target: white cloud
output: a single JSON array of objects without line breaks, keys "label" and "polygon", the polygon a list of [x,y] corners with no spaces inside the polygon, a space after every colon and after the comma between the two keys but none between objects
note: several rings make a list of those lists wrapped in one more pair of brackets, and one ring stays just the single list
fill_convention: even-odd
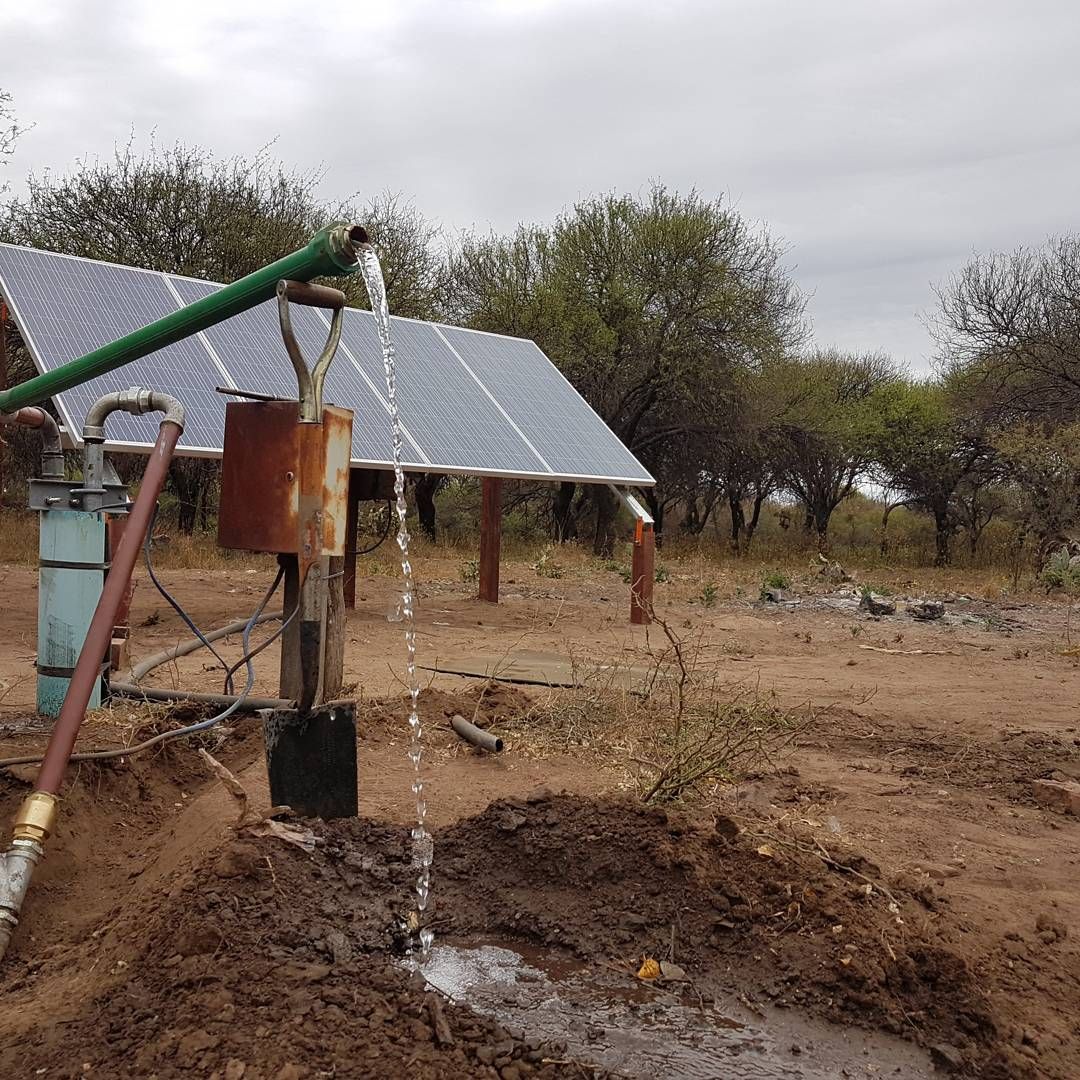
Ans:
[{"label": "white cloud", "polygon": [[641,0],[493,0],[384,2],[327,0],[307,6],[281,0],[189,0],[181,6],[119,0],[40,0],[34,5],[6,5],[0,16],[4,61],[0,84],[14,93],[21,118],[37,125],[21,142],[11,173],[66,168],[78,155],[107,153],[130,133],[199,142],[222,154],[251,153],[273,138],[284,161],[302,168],[326,165],[328,196],[399,188],[446,225],[508,228],[520,220],[545,220],[577,198],[599,190],[638,190],[652,178],[731,197],[741,210],[787,238],[822,341],[852,348],[883,348],[923,368],[932,346],[916,315],[932,306],[930,282],[943,278],[975,250],[1035,242],[1075,222],[1073,180],[1080,165],[1080,78],[1073,59],[1080,9],[1068,1],[882,0],[878,2],[753,0],[646,3]]}]

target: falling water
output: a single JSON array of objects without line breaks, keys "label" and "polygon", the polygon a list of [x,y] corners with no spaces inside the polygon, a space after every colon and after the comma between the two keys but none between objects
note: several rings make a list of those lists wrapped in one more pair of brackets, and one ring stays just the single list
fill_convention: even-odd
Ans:
[{"label": "falling water", "polygon": [[412,791],[416,800],[416,823],[412,831],[412,861],[416,872],[416,908],[411,925],[417,936],[420,962],[428,956],[434,937],[433,931],[424,924],[430,889],[430,873],[433,855],[432,838],[426,827],[426,803],[421,765],[423,753],[423,729],[418,710],[419,684],[417,679],[414,607],[414,579],[408,551],[410,537],[406,520],[405,478],[401,463],[403,440],[396,395],[396,365],[385,286],[379,261],[373,249],[366,245],[361,250],[360,263],[375,320],[382,349],[392,432],[396,506],[398,520],[397,543],[400,549],[403,587],[400,609],[404,624],[409,711],[410,742],[408,755],[413,767]]}]

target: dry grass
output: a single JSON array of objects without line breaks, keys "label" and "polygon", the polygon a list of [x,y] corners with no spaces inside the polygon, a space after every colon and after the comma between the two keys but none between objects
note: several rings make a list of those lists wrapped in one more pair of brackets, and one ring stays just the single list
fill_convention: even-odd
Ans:
[{"label": "dry grass", "polygon": [[228,570],[233,569],[265,568],[272,565],[272,557],[248,552],[226,550],[217,546],[213,536],[204,534],[185,535],[174,533],[155,543],[153,549],[153,566],[166,569]]},{"label": "dry grass", "polygon": [[[105,705],[88,713],[80,733],[79,750],[116,749],[136,745],[161,733],[201,721],[215,711],[212,705],[190,702],[164,702],[114,697]],[[232,724],[222,723],[187,737],[183,745],[213,749],[219,748],[236,730]],[[167,742],[152,750],[151,757],[170,748]]]},{"label": "dry grass", "polygon": [[557,754],[586,755],[616,772],[624,787],[635,789],[646,803],[709,797],[718,788],[770,767],[814,721],[812,709],[787,710],[753,684],[725,682],[718,677],[715,651],[723,646],[706,643],[700,634],[679,635],[660,619],[656,621],[662,640],[653,637],[648,665],[629,672],[614,664],[577,666],[578,687],[547,691],[527,711],[495,725],[499,733],[517,740],[516,752],[542,757]]},{"label": "dry grass", "polygon": [[27,511],[19,511],[7,509],[0,509],[0,561],[8,564],[21,565],[36,565],[38,557],[38,542],[37,515]]},{"label": "dry grass", "polygon": [[[822,586],[816,552],[802,545],[772,543],[755,546],[747,556],[736,557],[714,537],[688,538],[675,535],[656,556],[664,581],[655,587],[658,606],[666,600],[697,603],[706,592],[720,602],[755,601],[764,576],[781,569],[798,591]],[[959,565],[945,569],[884,561],[877,555],[851,560],[842,549],[833,553],[859,582],[886,587],[896,593],[961,593],[990,600],[1033,591],[1044,594],[1033,570],[1025,569],[1019,574],[1009,565]],[[564,585],[610,576],[613,588],[622,588],[629,575],[630,543],[619,543],[611,559],[596,558],[583,544],[565,544],[553,551],[547,541],[516,539],[503,543],[503,561],[509,572],[525,580],[558,577]],[[269,557],[220,549],[211,533],[186,536],[173,529],[158,528],[163,541],[155,547],[155,564],[163,569],[223,570],[268,567]],[[459,538],[451,544],[431,542],[418,535],[413,537],[409,552],[429,580],[461,581],[465,567],[476,560],[477,546]],[[0,509],[0,564],[35,566],[37,559],[37,516],[25,510]],[[381,547],[363,557],[361,574],[395,577],[400,573],[397,545],[389,538]]]},{"label": "dry grass", "polygon": [[[933,568],[933,533],[926,518],[902,509],[895,512],[890,525],[890,546],[887,556],[880,551],[880,506],[857,497],[842,505],[833,520],[831,556],[843,563],[859,582],[888,586],[893,592],[964,593],[989,600],[1041,588],[1026,553],[1018,549],[1012,527],[996,522],[986,530],[977,557],[972,557],[959,536],[954,546],[955,565],[947,569]],[[797,589],[817,584],[816,549],[797,528],[780,529],[776,511],[771,509],[766,512],[748,555],[733,556],[723,528],[712,527],[694,538],[672,528],[656,559],[662,581],[657,596],[691,601],[707,592],[718,600],[756,599],[764,575],[781,569]],[[524,578],[561,578],[571,582],[599,574],[611,574],[614,586],[629,578],[630,543],[621,541],[610,559],[594,557],[584,542],[551,548],[549,540],[508,529],[503,536],[503,560]],[[164,569],[222,570],[264,566],[266,558],[217,548],[213,534],[186,536],[164,523],[156,531],[168,539],[155,550],[156,562]],[[429,577],[460,582],[463,569],[477,556],[478,538],[459,524],[434,544],[416,532],[410,548],[414,559],[425,564]],[[0,509],[0,563],[34,565],[37,549],[35,515],[22,509]],[[392,537],[362,560],[366,574],[396,576],[399,572],[398,551]]]}]

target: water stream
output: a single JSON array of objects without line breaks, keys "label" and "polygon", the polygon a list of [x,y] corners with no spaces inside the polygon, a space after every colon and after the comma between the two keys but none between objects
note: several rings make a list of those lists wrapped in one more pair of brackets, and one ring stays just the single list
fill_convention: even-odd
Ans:
[{"label": "water stream", "polygon": [[412,830],[412,862],[417,874],[415,889],[416,907],[410,923],[416,941],[411,953],[414,963],[427,959],[434,937],[433,931],[425,925],[425,914],[428,906],[433,849],[432,837],[426,826],[426,805],[422,767],[423,749],[423,728],[418,708],[419,686],[416,668],[416,648],[414,606],[414,579],[410,560],[404,473],[402,467],[403,438],[396,396],[396,362],[385,285],[378,257],[369,245],[361,247],[360,264],[376,323],[382,351],[392,432],[396,506],[398,525],[396,541],[400,550],[403,587],[400,608],[404,629],[409,710],[410,741],[408,755],[413,767],[412,791],[416,801],[416,822]]}]

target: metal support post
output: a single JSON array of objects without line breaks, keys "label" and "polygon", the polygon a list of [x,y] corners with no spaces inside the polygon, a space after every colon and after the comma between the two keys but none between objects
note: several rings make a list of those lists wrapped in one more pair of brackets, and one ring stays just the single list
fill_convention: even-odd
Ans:
[{"label": "metal support post", "polygon": [[630,620],[632,624],[646,625],[651,621],[653,608],[653,590],[655,578],[655,539],[653,518],[635,497],[622,491],[613,484],[608,485],[635,518],[635,527],[632,552]]},{"label": "metal support post", "polygon": [[[110,653],[110,671],[124,671],[129,665],[130,610],[134,589],[134,575],[132,575],[121,597],[114,624]],[[127,517],[109,514],[107,520],[107,537],[110,563],[118,548],[126,529]]]},{"label": "metal support post", "polygon": [[651,622],[653,607],[653,592],[655,573],[655,537],[652,524],[647,524],[639,519],[636,526],[632,555],[631,583],[632,587],[630,620],[632,624],[646,625]]},{"label": "metal support post", "polygon": [[500,568],[502,479],[497,477],[484,477],[481,482],[482,496],[480,527],[479,584],[479,599],[491,603],[498,603]]}]

